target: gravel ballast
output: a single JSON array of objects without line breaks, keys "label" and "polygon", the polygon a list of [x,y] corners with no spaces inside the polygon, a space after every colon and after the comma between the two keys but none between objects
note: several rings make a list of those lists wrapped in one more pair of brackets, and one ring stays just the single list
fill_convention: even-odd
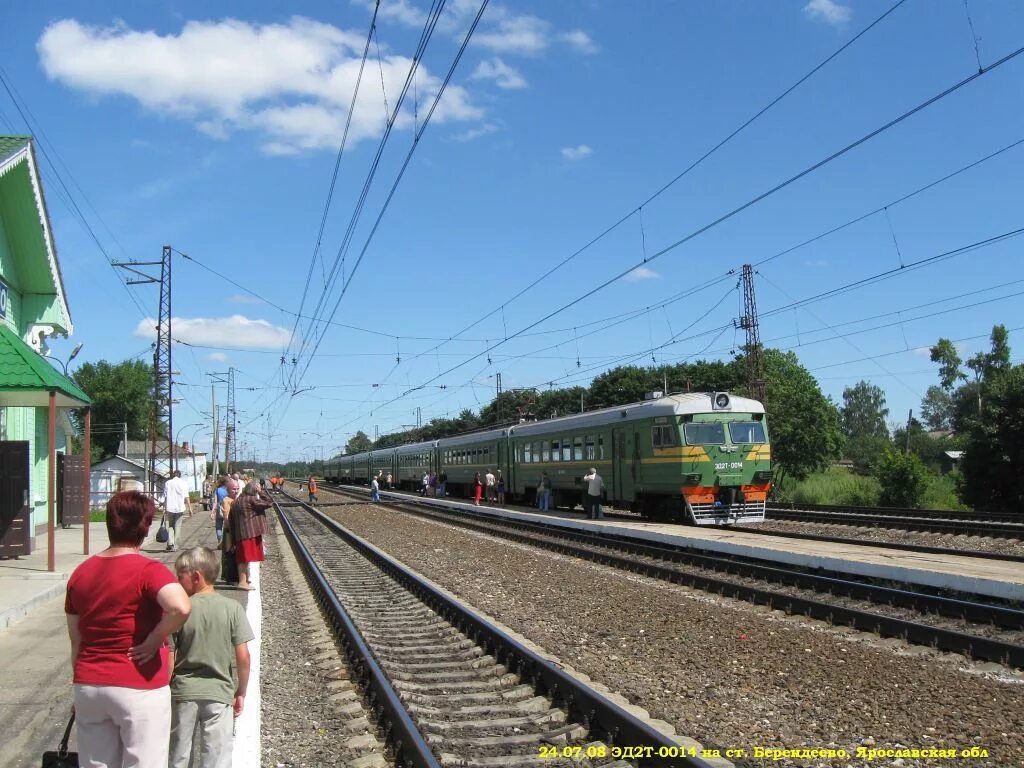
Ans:
[{"label": "gravel ballast", "polygon": [[[679,733],[727,747],[770,747],[790,749],[835,746],[855,752],[857,748],[987,748],[991,765],[1018,765],[1024,758],[1024,677],[993,664],[974,664],[952,654],[942,654],[749,605],[492,538],[374,506],[349,506],[327,510],[336,519],[446,588],[526,636],[568,664],[674,725]],[[949,765],[950,761],[905,759],[902,763],[877,760],[874,765]],[[794,763],[826,765],[826,760]]]}]

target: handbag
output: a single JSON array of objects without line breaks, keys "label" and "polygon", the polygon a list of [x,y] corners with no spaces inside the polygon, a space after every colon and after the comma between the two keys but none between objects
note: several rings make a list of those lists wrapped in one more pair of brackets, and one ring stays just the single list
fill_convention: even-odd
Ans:
[{"label": "handbag", "polygon": [[75,715],[73,711],[72,713],[57,751],[47,751],[43,753],[42,760],[42,768],[79,768],[78,752],[68,752],[68,743],[70,736],[71,730],[75,720]]},{"label": "handbag", "polygon": [[154,540],[158,543],[166,543],[169,539],[169,533],[166,524],[165,518],[162,514],[161,523]]}]

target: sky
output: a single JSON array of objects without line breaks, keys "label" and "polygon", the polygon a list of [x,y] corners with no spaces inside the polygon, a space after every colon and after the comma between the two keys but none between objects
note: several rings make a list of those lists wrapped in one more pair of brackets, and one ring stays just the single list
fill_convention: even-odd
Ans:
[{"label": "sky", "polygon": [[[71,369],[86,361],[150,360],[158,297],[154,286],[127,287],[111,261],[159,261],[163,245],[173,246],[172,319],[176,438],[209,447],[211,403],[226,404],[226,388],[208,374],[234,369],[241,455],[275,460],[332,455],[359,429],[372,436],[485,405],[502,388],[574,386],[618,364],[659,365],[693,359],[728,359],[741,345],[739,271],[753,263],[762,342],[794,352],[837,403],[846,387],[864,379],[884,389],[892,423],[902,422],[938,377],[927,350],[940,336],[956,340],[964,358],[985,348],[993,324],[1007,325],[1015,362],[1024,359],[1024,235],[1024,171],[1024,54],[992,66],[1024,46],[1024,5],[1010,0],[795,0],[791,2],[490,2],[464,48],[479,3],[448,0],[417,58],[429,7],[423,0],[384,0],[369,37],[375,2],[60,2],[25,4],[7,18],[1,60],[0,133],[34,134],[74,328],[72,338],[50,342],[57,358],[84,344]],[[983,74],[890,127],[870,134],[981,70]]]}]

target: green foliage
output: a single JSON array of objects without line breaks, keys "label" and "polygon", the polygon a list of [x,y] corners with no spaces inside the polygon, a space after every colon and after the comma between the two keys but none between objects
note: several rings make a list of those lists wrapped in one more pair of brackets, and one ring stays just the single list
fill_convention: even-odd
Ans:
[{"label": "green foliage", "polygon": [[795,354],[767,348],[764,352],[766,378],[767,382],[765,402],[772,444],[773,464],[778,466],[782,474],[798,480],[806,477],[813,472],[823,470],[841,455],[843,443],[839,411],[831,400],[823,395],[816,380],[799,362]]},{"label": "green foliage", "polygon": [[922,496],[921,507],[925,509],[945,509],[954,510],[967,509],[967,507],[959,501],[957,490],[959,474],[954,472],[944,475],[931,475],[927,486]]},{"label": "green foliage", "polygon": [[[92,424],[116,425],[127,422],[128,439],[144,439],[147,435],[153,404],[152,392],[153,384],[152,366],[137,360],[129,360],[115,364],[104,361],[83,364],[73,373],[73,379],[92,400]],[[91,457],[94,462],[114,455],[123,435],[115,430],[102,433],[94,432],[92,436]],[[79,432],[84,428],[84,414],[80,411],[72,410],[71,415]]]},{"label": "green foliage", "polygon": [[881,388],[865,381],[861,381],[852,387],[845,388],[843,394],[842,423],[844,433],[848,439],[865,437],[888,438],[888,431],[886,425],[886,418],[889,412],[885,405],[885,395]]},{"label": "green foliage", "polygon": [[921,507],[925,491],[930,483],[930,474],[921,460],[914,454],[904,454],[888,448],[875,468],[875,475],[881,486],[879,505],[897,507]]},{"label": "green foliage", "polygon": [[881,493],[881,487],[874,477],[853,474],[839,467],[831,467],[826,471],[813,474],[801,481],[790,483],[791,487],[783,489],[782,496],[784,500],[804,504],[822,504],[864,506],[876,506]]},{"label": "green foliage", "polygon": [[922,419],[929,429],[936,431],[946,431],[952,429],[954,410],[952,397],[949,392],[941,387],[933,385],[928,388],[922,401],[921,408]]},{"label": "green foliage", "polygon": [[847,440],[844,450],[844,455],[853,462],[854,470],[861,474],[871,474],[886,450],[891,447],[892,443],[887,436],[860,435]]},{"label": "green foliage", "polygon": [[1024,507],[1024,488],[1019,477],[1024,461],[1024,364],[991,375],[986,398],[979,418],[971,422],[965,441],[965,454],[961,464],[962,478],[959,490],[963,501],[976,509],[1018,511]]},{"label": "green foliage", "polygon": [[344,454],[352,454],[364,452],[370,449],[372,442],[368,436],[364,432],[360,430],[353,435],[346,444],[344,450]]},{"label": "green foliage", "polygon": [[950,392],[958,382],[966,378],[960,368],[962,361],[953,342],[948,339],[940,338],[936,344],[930,350],[930,361],[940,363],[940,381],[943,388]]}]

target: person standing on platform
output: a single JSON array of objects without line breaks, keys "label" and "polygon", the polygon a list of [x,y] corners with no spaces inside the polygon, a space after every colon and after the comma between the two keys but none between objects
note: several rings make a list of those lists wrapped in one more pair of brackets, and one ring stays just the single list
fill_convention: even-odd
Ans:
[{"label": "person standing on platform", "polygon": [[167,516],[168,540],[166,547],[166,551],[174,551],[179,533],[180,521],[186,510],[192,516],[192,511],[188,488],[181,476],[180,470],[173,470],[171,478],[165,482],[163,504]]},{"label": "person standing on platform", "polygon": [[378,477],[374,476],[371,481],[371,502],[379,502],[380,500],[379,490],[380,486],[379,484]]},{"label": "person standing on platform", "polygon": [[223,504],[228,495],[228,477],[221,475],[218,481],[218,484],[213,496],[213,508],[210,514],[210,518],[215,522],[215,532],[219,544],[222,540],[224,531],[224,523]]},{"label": "person standing on platform", "polygon": [[591,468],[588,474],[584,476],[585,489],[586,495],[584,505],[584,510],[587,514],[588,518],[596,520],[603,517],[600,504],[604,486],[602,477],[597,473],[596,468]]},{"label": "person standing on platform", "polygon": [[[192,609],[189,621],[171,637],[171,681],[172,715],[169,768],[187,768],[190,763],[208,768],[231,768],[234,718],[240,716],[243,710],[250,670],[250,659],[247,643],[255,638],[241,604],[216,593],[213,586],[220,571],[219,557],[212,551],[203,547],[195,547],[180,554],[174,563],[177,580],[191,599]],[[199,751],[194,760],[192,753],[197,727]],[[238,685],[232,679],[232,663],[237,671]]]},{"label": "person standing on platform", "polygon": [[241,493],[231,505],[229,519],[239,574],[239,588],[246,590],[255,589],[250,583],[250,563],[264,561],[263,537],[270,532],[265,511],[274,505],[268,498],[261,497],[256,482],[250,482],[243,488]]},{"label": "person standing on platform", "polygon": [[549,509],[551,493],[551,481],[547,472],[542,472],[542,474],[537,489],[538,508],[543,512],[547,512]]},{"label": "person standing on platform", "polygon": [[489,468],[485,476],[485,481],[486,489],[485,498],[489,503],[495,500],[495,477]]},{"label": "person standing on platform", "polygon": [[441,472],[438,477],[438,482],[437,493],[438,497],[443,498],[446,496],[446,489],[448,477],[446,472]]},{"label": "person standing on platform", "polygon": [[476,507],[480,505],[483,489],[483,482],[480,473],[476,471],[474,481],[474,499]]},{"label": "person standing on platform", "polygon": [[421,485],[420,496],[426,497],[429,484],[429,473],[425,472],[422,477],[421,481]]},{"label": "person standing on platform", "polygon": [[152,500],[139,492],[127,491],[113,495],[106,506],[106,526],[111,546],[77,566],[67,584],[65,606],[74,678],[74,703],[77,725],[77,748],[82,766],[136,766],[140,768],[165,768],[168,757],[168,735],[171,725],[168,652],[165,639],[184,625],[192,609],[189,597],[165,565],[139,553],[156,511]]},{"label": "person standing on platform", "polygon": [[505,504],[505,494],[506,490],[505,483],[501,470],[499,468],[496,475],[496,499],[498,504],[502,506]]}]

